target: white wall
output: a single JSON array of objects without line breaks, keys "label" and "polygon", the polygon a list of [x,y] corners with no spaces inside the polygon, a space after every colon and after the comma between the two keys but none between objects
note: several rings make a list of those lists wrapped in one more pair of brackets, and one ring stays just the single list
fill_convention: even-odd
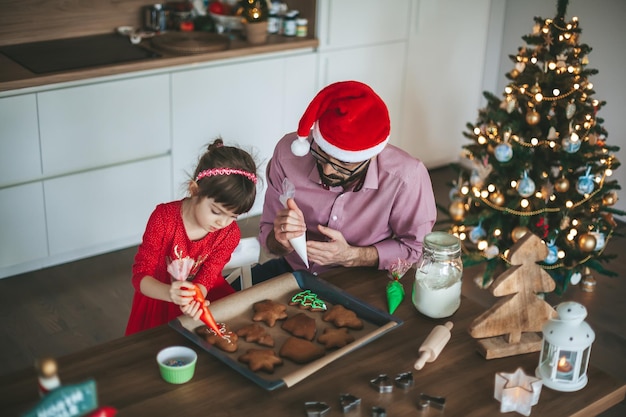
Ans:
[{"label": "white wall", "polygon": [[[570,0],[565,19],[570,20],[574,15],[578,17],[581,31],[580,42],[587,44],[592,48],[589,58],[588,68],[595,68],[600,72],[590,78],[596,92],[593,98],[606,101],[606,105],[598,112],[598,116],[604,119],[603,125],[608,133],[607,143],[622,147],[617,157],[622,163],[626,163],[626,44],[626,0]],[[507,56],[517,52],[518,47],[523,46],[522,36],[531,32],[534,24],[533,17],[551,18],[556,15],[556,0],[507,0],[504,18],[504,22],[494,21],[490,24],[503,27],[498,75],[497,90],[493,91],[490,85],[485,88],[499,96],[507,82],[504,74],[511,70],[513,64]],[[626,164],[614,171],[614,177],[622,187],[626,189]],[[626,210],[626,195],[622,192],[615,208]],[[492,46],[498,45],[497,34],[491,34],[496,37],[492,41]]]}]

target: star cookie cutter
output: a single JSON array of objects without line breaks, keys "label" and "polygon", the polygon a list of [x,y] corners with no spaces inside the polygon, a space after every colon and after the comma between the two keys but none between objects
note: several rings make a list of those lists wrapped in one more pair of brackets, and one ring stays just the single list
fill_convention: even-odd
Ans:
[{"label": "star cookie cutter", "polygon": [[444,409],[445,403],[445,398],[441,397],[431,396],[427,394],[421,393],[418,404],[418,408],[422,410],[427,408],[427,407],[431,406],[440,410]]},{"label": "star cookie cutter", "polygon": [[307,414],[307,417],[322,417],[326,416],[329,412],[330,408],[327,404],[323,402],[319,402],[315,401],[316,402],[305,402],[305,410]]},{"label": "star cookie cutter", "polygon": [[339,398],[340,402],[340,404],[344,413],[346,413],[357,408],[360,404],[361,403],[361,399],[353,395],[349,394],[341,394]]},{"label": "star cookie cutter", "polygon": [[371,385],[380,393],[388,393],[393,391],[393,385],[389,377],[385,374],[381,374],[370,381]]},{"label": "star cookie cutter", "polygon": [[395,378],[395,384],[400,388],[406,389],[414,385],[413,373],[409,372],[399,373]]}]

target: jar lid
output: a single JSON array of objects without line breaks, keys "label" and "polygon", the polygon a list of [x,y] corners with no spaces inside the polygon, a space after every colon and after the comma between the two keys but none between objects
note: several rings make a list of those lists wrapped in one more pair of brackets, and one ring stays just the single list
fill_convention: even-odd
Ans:
[{"label": "jar lid", "polygon": [[460,251],[461,247],[459,239],[455,236],[445,232],[431,232],[425,236],[424,241],[424,247],[429,249],[433,251],[440,252],[447,254],[452,254]]}]

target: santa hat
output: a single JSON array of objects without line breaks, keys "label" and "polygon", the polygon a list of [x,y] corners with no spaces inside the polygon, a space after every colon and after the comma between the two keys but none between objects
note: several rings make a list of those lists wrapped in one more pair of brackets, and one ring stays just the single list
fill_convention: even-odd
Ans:
[{"label": "santa hat", "polygon": [[313,138],[319,147],[327,154],[341,161],[351,163],[365,161],[381,152],[389,140],[390,122],[388,111],[384,102],[370,87],[362,83],[354,81],[345,81],[332,84],[321,90],[309,105],[301,119],[297,130],[298,138],[291,145],[292,152],[298,156],[305,156],[309,151],[310,146],[307,139],[311,130]]}]

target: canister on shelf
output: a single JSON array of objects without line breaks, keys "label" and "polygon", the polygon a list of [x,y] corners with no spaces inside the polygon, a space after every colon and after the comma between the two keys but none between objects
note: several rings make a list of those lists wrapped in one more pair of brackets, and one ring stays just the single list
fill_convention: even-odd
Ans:
[{"label": "canister on shelf", "polygon": [[296,20],[296,37],[306,37],[308,33],[308,19],[304,18],[299,18],[297,19]]},{"label": "canister on shelf", "polygon": [[299,14],[299,10],[292,10],[287,12],[284,19],[283,31],[283,35],[286,36],[292,37],[296,36],[296,20]]}]

